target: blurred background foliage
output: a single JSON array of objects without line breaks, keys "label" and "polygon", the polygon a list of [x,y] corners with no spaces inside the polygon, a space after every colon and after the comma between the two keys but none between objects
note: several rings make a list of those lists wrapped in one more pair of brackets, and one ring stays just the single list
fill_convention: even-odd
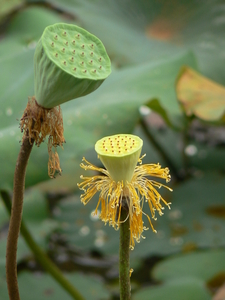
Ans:
[{"label": "blurred background foliage", "polygon": [[[77,183],[82,172],[79,165],[83,156],[99,166],[93,147],[96,141],[104,136],[119,133],[134,133],[144,139],[143,153],[147,154],[143,163],[159,162],[164,166],[169,166],[172,174],[173,193],[164,193],[164,197],[172,203],[172,209],[153,224],[159,233],[153,234],[150,230],[145,233],[146,239],[137,244],[131,254],[131,267],[135,269],[131,277],[133,299],[184,299],[200,300],[211,299],[224,300],[225,266],[225,134],[224,125],[225,115],[225,2],[221,0],[172,0],[60,0],[50,1],[0,0],[0,190],[11,193],[15,165],[20,146],[21,135],[19,127],[19,120],[30,96],[34,94],[33,57],[36,44],[46,26],[59,22],[76,24],[96,35],[102,40],[112,61],[113,72],[98,90],[89,95],[62,105],[66,143],[59,152],[63,173],[54,180],[49,180],[47,174],[48,153],[46,144],[32,150],[26,177],[26,193],[24,207],[24,220],[36,241],[49,255],[87,299],[118,299],[118,250],[119,234],[92,216],[91,211],[95,208],[97,197],[86,208],[80,203]],[[29,299],[32,288],[32,299],[72,299],[40,268],[21,236],[19,240],[18,255],[19,284],[23,300]],[[2,202],[0,202],[0,299],[8,299],[5,278],[5,251],[8,223],[8,216]]]}]

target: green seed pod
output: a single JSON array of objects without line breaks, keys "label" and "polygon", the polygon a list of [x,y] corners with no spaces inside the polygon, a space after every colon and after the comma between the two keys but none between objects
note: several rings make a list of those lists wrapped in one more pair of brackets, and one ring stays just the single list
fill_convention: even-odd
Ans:
[{"label": "green seed pod", "polygon": [[108,171],[113,180],[117,182],[122,180],[125,186],[126,182],[130,182],[133,176],[134,170],[136,166],[142,150],[143,142],[138,136],[126,134],[117,134],[119,135],[108,136],[101,139],[96,142],[95,146],[95,150],[103,164]]},{"label": "green seed pod", "polygon": [[111,72],[111,63],[104,46],[98,38],[85,30],[77,26],[63,23],[59,23],[46,27],[36,47],[34,58],[35,84],[35,97],[39,105],[46,108],[52,108],[65,102],[88,94],[96,90],[109,75]]}]

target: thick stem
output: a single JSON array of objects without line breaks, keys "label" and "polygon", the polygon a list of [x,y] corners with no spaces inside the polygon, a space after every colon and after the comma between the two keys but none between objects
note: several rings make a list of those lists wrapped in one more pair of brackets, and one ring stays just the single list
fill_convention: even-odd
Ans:
[{"label": "thick stem", "polygon": [[[74,298],[72,299],[81,300],[85,300],[82,296],[70,283],[63,275],[57,266],[52,262],[41,248],[37,245],[35,241],[32,237],[23,220],[21,222],[21,233],[24,238],[24,239],[31,250],[34,254],[39,263],[40,263],[45,270],[51,274],[53,278],[55,278],[58,283]],[[10,197],[8,193],[4,191],[1,191],[1,195],[5,205],[10,215],[11,208],[11,204]]]},{"label": "thick stem", "polygon": [[[130,242],[130,229],[129,218],[127,218],[128,211],[125,207],[121,207],[121,216],[120,221],[121,219],[120,230],[120,240],[119,261],[119,274],[120,296],[120,300],[127,300],[131,299],[131,295],[130,276],[130,264],[129,260],[130,248],[129,250]],[[126,220],[125,222],[123,221]]]},{"label": "thick stem", "polygon": [[16,258],[17,254],[17,245],[20,229],[22,214],[24,193],[25,179],[26,168],[28,161],[33,145],[33,140],[29,141],[30,140],[25,138],[21,146],[16,165],[14,176],[13,199],[12,206],[11,215],[8,234],[6,256],[6,274],[8,290],[10,300],[20,300],[17,278],[17,262]]}]

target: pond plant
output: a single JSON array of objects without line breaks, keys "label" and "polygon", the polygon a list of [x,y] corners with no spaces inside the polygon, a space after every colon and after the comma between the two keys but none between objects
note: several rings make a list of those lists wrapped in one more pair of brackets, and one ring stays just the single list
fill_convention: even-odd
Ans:
[{"label": "pond plant", "polygon": [[[145,155],[140,158],[143,142],[138,136],[127,134],[116,134],[118,135],[108,136],[98,140],[95,146],[95,150],[106,169],[100,168],[93,165],[84,158],[81,167],[85,170],[97,171],[100,174],[91,177],[81,176],[82,182],[77,185],[84,192],[81,196],[81,201],[86,205],[96,193],[100,192],[98,202],[95,210],[93,214],[97,216],[99,206],[101,206],[101,211],[99,216],[102,221],[109,224],[117,230],[120,229],[119,269],[120,293],[120,300],[126,300],[130,299],[131,295],[130,276],[133,270],[130,269],[129,256],[130,249],[134,249],[135,241],[140,242],[140,238],[144,238],[143,231],[149,229],[144,224],[143,218],[146,217],[153,231],[156,232],[150,218],[157,220],[155,212],[157,211],[160,216],[163,215],[163,204],[170,208],[170,203],[167,203],[157,190],[163,186],[172,192],[172,189],[152,179],[148,179],[147,176],[161,178],[169,182],[171,177],[170,177],[168,168],[163,168],[158,164],[142,164],[142,159]],[[143,211],[144,201],[148,204],[151,214],[151,218]]]},{"label": "pond plant", "polygon": [[[60,105],[65,102],[88,94],[97,89],[108,76],[111,71],[111,63],[104,46],[98,38],[80,27],[74,25],[58,23],[53,25],[46,27],[36,47],[34,58],[34,82],[35,92],[34,96],[30,97],[26,108],[20,121],[20,127],[23,134],[21,146],[16,165],[14,177],[13,197],[7,244],[6,265],[6,273],[9,296],[10,300],[20,300],[17,278],[17,264],[16,260],[17,248],[17,244],[21,223],[24,193],[26,167],[34,143],[38,146],[47,139],[49,156],[48,169],[49,176],[53,178],[57,172],[61,174],[60,162],[56,149],[59,145],[62,147],[65,142],[63,134],[63,120]],[[42,251],[36,251],[40,261],[46,268],[58,281],[72,295],[74,299],[84,299],[67,281],[56,267],[52,266],[48,268],[51,263],[46,256],[44,257]]]}]

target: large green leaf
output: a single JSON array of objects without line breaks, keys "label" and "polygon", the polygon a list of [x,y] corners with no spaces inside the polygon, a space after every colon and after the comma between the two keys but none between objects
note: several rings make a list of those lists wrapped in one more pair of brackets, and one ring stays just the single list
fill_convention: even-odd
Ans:
[{"label": "large green leaf", "polygon": [[163,56],[177,53],[183,49],[191,49],[197,57],[199,67],[201,72],[212,79],[221,83],[225,83],[225,73],[223,65],[225,50],[224,32],[225,28],[224,18],[225,12],[224,7],[224,3],[219,0],[200,1],[196,0],[187,1],[183,0],[176,0],[171,3],[166,0],[159,1],[155,0],[151,1],[145,0],[124,0],[120,1],[102,0],[95,1],[89,0],[67,0],[63,1],[59,0],[54,1],[48,0],[55,5],[75,16],[80,24],[95,34],[102,40],[111,56],[115,62],[120,65],[150,61],[158,61]]},{"label": "large green leaf", "polygon": [[[18,277],[18,281],[20,292],[21,299],[26,300],[30,300],[32,296],[32,300],[46,300],[50,299],[59,300],[72,300],[71,296],[57,284],[58,283],[47,274],[35,274],[27,272],[22,272]],[[105,300],[109,299],[109,293],[100,281],[94,277],[88,276],[83,275],[78,273],[72,274],[66,274],[66,276],[69,280],[79,291],[85,299],[89,299],[98,300],[100,299]],[[8,299],[8,294],[6,284],[5,282],[0,280],[1,298],[5,300]]]},{"label": "large green leaf", "polygon": [[[199,178],[193,179],[176,186],[172,193],[164,195],[165,199],[172,202],[171,210],[165,209],[164,215],[160,217],[153,223],[157,231],[157,235],[150,230],[144,232],[145,239],[135,245],[134,250],[130,252],[132,257],[146,257],[152,254],[163,255],[174,253],[183,250],[187,250],[191,248],[225,246],[224,238],[225,230],[223,215],[224,209],[224,202],[223,195],[225,179],[218,174],[209,174]],[[62,224],[60,231],[69,243],[87,251],[93,248],[98,250],[106,254],[117,254],[119,245],[119,233],[96,218],[92,218],[91,213],[95,208],[99,199],[95,196],[85,207],[80,202],[79,195],[76,196],[68,198],[57,205],[54,218]],[[143,205],[143,211],[148,214],[150,213],[147,205]],[[148,226],[148,220],[143,216],[144,221],[146,226]],[[220,215],[217,211],[221,211]]]},{"label": "large green leaf", "polygon": [[176,255],[158,263],[154,268],[152,274],[155,279],[160,280],[165,280],[178,279],[182,277],[192,277],[201,279],[205,281],[208,281],[217,275],[223,272],[224,274],[225,266],[225,250],[212,250],[210,251],[204,251],[192,253],[182,254]]},{"label": "large green leaf", "polygon": [[212,299],[210,294],[204,285],[203,281],[195,278],[194,279],[190,278],[182,278],[180,279],[172,280],[162,285],[154,287],[147,287],[141,290],[134,294],[133,299],[136,300],[142,299],[143,300],[147,300],[151,299],[152,300],[166,299],[181,300],[179,299],[186,300],[208,300]]},{"label": "large green leaf", "polygon": [[[193,56],[187,53],[165,59],[161,59],[158,63],[152,62],[131,67],[118,71],[114,71],[107,81],[96,91],[90,95],[67,103],[62,106],[65,128],[65,136],[67,143],[63,152],[59,151],[63,170],[65,174],[76,174],[79,167],[77,163],[77,158],[80,160],[85,151],[93,147],[94,143],[102,136],[119,132],[131,132],[139,118],[139,106],[147,102],[152,99],[160,99],[159,108],[166,110],[168,119],[176,126],[182,119],[182,113],[176,100],[176,95],[174,86],[177,74],[181,66],[185,64],[195,65]],[[27,101],[27,96],[32,95],[33,93],[32,75],[33,71],[33,49],[25,48],[19,43],[10,38],[3,40],[0,46],[0,51],[3,55],[0,65],[10,73],[10,70],[15,69],[12,77],[13,85],[5,79],[5,74],[1,74],[0,86],[3,93],[0,99],[2,110],[2,117],[0,127],[0,136],[1,142],[0,151],[2,160],[1,163],[4,168],[1,168],[0,175],[1,180],[0,188],[11,188],[13,175],[14,167],[19,149],[19,141],[21,137],[16,119],[20,118]],[[47,179],[47,164],[48,156],[46,147],[44,145],[32,152],[27,174],[26,184],[28,186]],[[14,49],[13,55],[9,57],[6,51],[9,45],[14,45],[20,55],[18,60],[17,51]],[[25,75],[19,77],[20,72]]]}]

